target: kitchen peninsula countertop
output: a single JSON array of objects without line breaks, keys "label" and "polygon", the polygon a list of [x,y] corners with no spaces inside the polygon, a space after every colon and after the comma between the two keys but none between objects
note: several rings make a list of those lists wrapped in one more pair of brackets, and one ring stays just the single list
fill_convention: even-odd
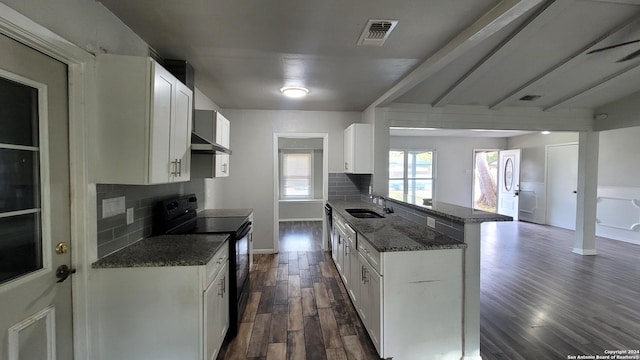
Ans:
[{"label": "kitchen peninsula countertop", "polygon": [[[512,217],[503,215],[470,208],[443,202],[437,202],[431,205],[421,206],[402,202],[398,202],[398,204],[415,209],[418,211],[443,217],[453,221],[464,223],[476,223],[502,221],[513,221]],[[387,199],[388,206],[391,206],[398,201],[393,199]]]},{"label": "kitchen peninsula countertop", "polygon": [[145,238],[128,246],[93,263],[91,268],[110,268],[143,267],[184,266],[205,266],[229,238],[229,234],[182,234],[180,235],[163,235]]},{"label": "kitchen peninsula countertop", "polygon": [[351,216],[345,209],[360,208],[369,209],[383,216],[380,207],[368,202],[360,201],[329,200],[328,204],[340,215],[360,234],[366,238],[377,251],[382,252],[448,249],[467,248],[466,244],[426,226],[413,223],[395,214],[384,214],[384,218],[362,219]]}]

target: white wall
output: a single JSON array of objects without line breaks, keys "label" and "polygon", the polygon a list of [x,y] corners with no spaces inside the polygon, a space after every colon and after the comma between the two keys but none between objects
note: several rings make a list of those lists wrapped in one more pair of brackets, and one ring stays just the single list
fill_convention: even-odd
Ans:
[{"label": "white wall", "polygon": [[537,132],[535,133],[512,137],[507,139],[507,149],[521,149],[520,174],[520,204],[519,219],[540,224],[546,224],[546,146],[555,144],[578,143],[578,133],[574,132],[555,132],[547,135],[543,135]]},{"label": "white wall", "polygon": [[289,111],[255,110],[238,110],[226,109],[222,111],[231,123],[231,132],[230,147],[233,151],[230,162],[230,174],[228,178],[219,179],[224,190],[220,195],[220,207],[245,208],[253,208],[255,224],[254,231],[254,249],[266,251],[273,249],[274,239],[274,184],[273,133],[328,133],[328,148],[325,152],[329,162],[329,172],[342,172],[343,154],[343,130],[351,124],[361,120],[360,112]]},{"label": "white wall", "polygon": [[390,136],[389,149],[395,149],[436,150],[436,168],[435,195],[436,201],[449,203],[467,207],[472,207],[473,165],[473,149],[504,149],[508,143],[505,138],[438,137],[406,137]]},{"label": "white wall", "polygon": [[93,54],[106,53],[144,56],[148,55],[148,45],[128,27],[100,3],[96,1],[78,0],[1,0],[7,5],[83,49]]},{"label": "white wall", "polygon": [[596,114],[606,114],[606,118],[602,119],[596,119],[594,129],[599,131],[617,129],[631,127],[640,126],[640,91],[628,96],[598,108],[593,112]]},{"label": "white wall", "polygon": [[640,126],[623,129],[604,131],[600,133],[599,167],[598,178],[598,205],[596,235],[640,244],[640,226],[634,225],[640,223],[640,168],[637,156],[640,152]]}]

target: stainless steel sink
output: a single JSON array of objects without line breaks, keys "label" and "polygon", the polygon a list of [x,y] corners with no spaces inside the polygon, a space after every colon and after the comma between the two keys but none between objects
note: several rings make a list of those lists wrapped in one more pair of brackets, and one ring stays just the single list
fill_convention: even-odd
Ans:
[{"label": "stainless steel sink", "polygon": [[352,216],[358,218],[370,219],[371,218],[383,218],[385,217],[371,210],[365,209],[346,209],[347,212]]}]

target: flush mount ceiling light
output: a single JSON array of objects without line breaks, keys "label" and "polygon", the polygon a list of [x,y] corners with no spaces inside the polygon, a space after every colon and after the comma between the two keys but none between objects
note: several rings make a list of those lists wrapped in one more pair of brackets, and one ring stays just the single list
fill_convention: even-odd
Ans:
[{"label": "flush mount ceiling light", "polygon": [[300,98],[306,96],[309,92],[309,90],[305,88],[301,87],[284,87],[279,90],[285,95],[285,96],[293,98]]},{"label": "flush mount ceiling light", "polygon": [[541,131],[541,134],[546,135],[551,134],[551,132],[549,131]]}]

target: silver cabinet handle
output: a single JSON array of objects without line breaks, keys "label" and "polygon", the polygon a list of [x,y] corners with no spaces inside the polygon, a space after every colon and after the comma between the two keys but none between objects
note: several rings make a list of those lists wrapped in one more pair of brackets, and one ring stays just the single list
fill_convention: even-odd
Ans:
[{"label": "silver cabinet handle", "polygon": [[226,290],[225,287],[225,280],[224,276],[221,280],[220,278],[219,290],[218,295],[222,297],[224,294]]},{"label": "silver cabinet handle", "polygon": [[170,162],[171,166],[170,175],[172,175],[176,176],[177,174],[177,160],[173,160]]},{"label": "silver cabinet handle", "polygon": [[348,170],[348,164],[349,163],[345,162],[344,169],[347,170]]},{"label": "silver cabinet handle", "polygon": [[182,160],[180,159],[175,160],[177,161],[178,167],[178,176],[181,176],[182,164]]},{"label": "silver cabinet handle", "polygon": [[369,280],[368,279],[368,270],[367,268],[363,268],[364,270],[364,275],[363,280],[364,284],[368,284]]}]

